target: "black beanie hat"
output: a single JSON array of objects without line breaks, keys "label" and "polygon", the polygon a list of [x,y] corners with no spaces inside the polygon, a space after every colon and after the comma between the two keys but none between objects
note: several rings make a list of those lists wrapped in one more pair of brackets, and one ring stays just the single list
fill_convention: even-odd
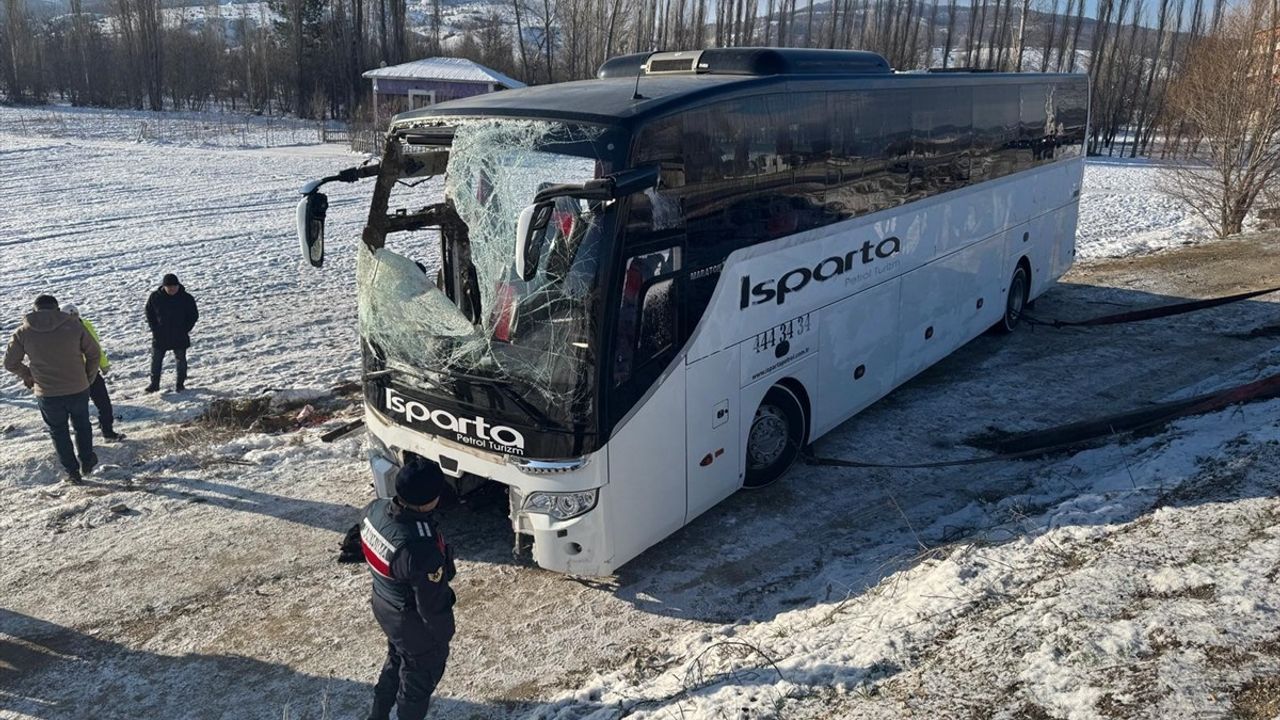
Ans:
[{"label": "black beanie hat", "polygon": [[180,284],[178,278],[176,274],[170,273],[166,273],[163,278],[162,283],[163,286],[176,286]]},{"label": "black beanie hat", "polygon": [[59,304],[57,300],[54,296],[46,294],[41,294],[35,298],[33,305],[36,310],[52,309],[54,310],[59,309]]},{"label": "black beanie hat", "polygon": [[423,460],[412,460],[398,471],[395,481],[395,494],[405,504],[416,506],[426,505],[439,497],[444,489],[445,483],[443,474],[435,463]]}]

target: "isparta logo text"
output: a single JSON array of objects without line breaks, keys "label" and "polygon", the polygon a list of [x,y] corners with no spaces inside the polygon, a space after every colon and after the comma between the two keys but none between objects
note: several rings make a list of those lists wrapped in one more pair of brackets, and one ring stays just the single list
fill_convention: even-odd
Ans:
[{"label": "isparta logo text", "polygon": [[900,252],[901,240],[892,235],[874,244],[869,240],[858,250],[853,250],[842,256],[831,256],[816,264],[813,268],[803,267],[790,270],[777,279],[769,279],[753,284],[750,276],[744,276],[741,281],[741,309],[773,301],[782,306],[789,294],[800,291],[812,281],[822,282],[855,270],[858,265],[869,265],[877,259],[886,259]]},{"label": "isparta logo text", "polygon": [[525,440],[519,431],[504,425],[490,425],[483,417],[460,418],[444,410],[432,410],[422,403],[399,394],[391,388],[386,388],[385,400],[387,411],[401,415],[409,422],[429,422],[441,429],[455,433],[456,441],[493,451],[522,456],[525,451]]}]

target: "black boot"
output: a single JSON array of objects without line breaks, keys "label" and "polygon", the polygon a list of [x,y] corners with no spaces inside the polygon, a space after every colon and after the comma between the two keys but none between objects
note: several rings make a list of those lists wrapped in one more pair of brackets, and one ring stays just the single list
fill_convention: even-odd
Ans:
[{"label": "black boot", "polygon": [[159,391],[159,382],[158,378],[153,377],[149,385],[143,390],[147,393],[153,393]]}]

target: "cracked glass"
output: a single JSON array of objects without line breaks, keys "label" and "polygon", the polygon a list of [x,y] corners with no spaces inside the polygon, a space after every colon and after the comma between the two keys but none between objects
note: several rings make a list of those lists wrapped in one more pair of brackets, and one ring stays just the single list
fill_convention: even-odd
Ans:
[{"label": "cracked glass", "polygon": [[411,376],[448,376],[509,400],[533,421],[559,427],[572,422],[591,397],[598,350],[597,330],[601,301],[601,263],[616,203],[557,197],[534,275],[526,282],[517,276],[514,262],[518,218],[539,191],[559,184],[578,184],[600,177],[610,169],[600,142],[601,128],[535,120],[486,118],[456,121],[425,129],[449,140],[415,146],[411,129],[386,152],[380,185],[390,191],[376,194],[358,260],[359,316],[362,335],[383,367]]}]

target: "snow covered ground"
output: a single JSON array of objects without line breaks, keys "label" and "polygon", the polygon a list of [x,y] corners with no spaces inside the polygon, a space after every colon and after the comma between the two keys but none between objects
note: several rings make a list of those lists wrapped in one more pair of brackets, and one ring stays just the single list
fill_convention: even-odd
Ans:
[{"label": "snow covered ground", "polygon": [[[457,508],[442,519],[460,556],[458,635],[432,717],[441,718],[947,718],[1274,717],[1280,713],[1279,503],[1280,400],[1181,421],[1169,429],[1062,457],[956,468],[861,471],[798,467],[772,489],[735,496],[603,582],[574,580],[513,562],[502,499]],[[342,244],[361,224],[367,187],[336,187],[330,194],[330,256],[322,273],[300,266],[291,222],[299,185],[359,159],[329,146],[232,149],[132,142],[101,127],[84,139],[31,137],[0,123],[0,331],[7,337],[36,292],[51,291],[95,320],[114,362],[112,389],[129,441],[100,449],[107,465],[86,488],[61,487],[31,396],[9,375],[0,384],[0,718],[356,718],[365,706],[383,646],[368,611],[366,571],[334,563],[337,541],[370,496],[361,438],[320,444],[318,432],[360,411],[335,402],[337,418],[299,431],[273,434],[188,423],[213,402],[286,390],[299,402],[317,402],[357,375],[352,253]],[[982,337],[817,443],[817,454],[869,460],[918,462],[974,455],[965,442],[990,428],[1027,431],[1276,373],[1273,328],[1280,308],[1261,299],[1178,319],[1079,332],[1024,331],[1007,338]],[[1151,166],[1100,161],[1089,165],[1082,203],[1081,256],[1092,259],[1036,305],[1044,317],[1074,317],[1271,283],[1280,266],[1280,239],[1266,235],[1139,258],[1138,254],[1204,238],[1154,190]],[[188,393],[145,395],[147,338],[140,307],[167,271],[176,272],[201,303]]]},{"label": "snow covered ground", "polygon": [[1159,166],[1147,160],[1099,157],[1089,160],[1086,170],[1078,236],[1079,258],[1086,259],[1124,257],[1193,244],[1213,237],[1208,224],[1180,201],[1159,191]]},{"label": "snow covered ground", "polygon": [[65,106],[15,107],[0,105],[0,134],[48,139],[55,138],[74,140],[114,140],[142,144],[245,149],[315,144],[319,142],[320,126],[317,122],[230,112],[218,113],[129,111]]}]

